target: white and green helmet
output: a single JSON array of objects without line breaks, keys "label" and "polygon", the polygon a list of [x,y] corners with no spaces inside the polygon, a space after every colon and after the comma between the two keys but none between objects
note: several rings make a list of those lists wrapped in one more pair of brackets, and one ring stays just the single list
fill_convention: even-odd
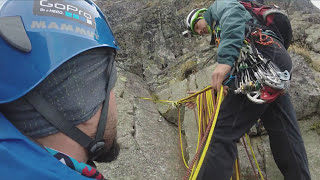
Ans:
[{"label": "white and green helmet", "polygon": [[[193,9],[188,15],[185,21],[186,24],[189,30],[190,30],[192,34],[198,34],[194,31],[194,27],[196,22],[199,18],[199,15],[204,12],[208,10],[205,8],[201,8],[203,9]],[[202,16],[201,18],[203,18]]]}]

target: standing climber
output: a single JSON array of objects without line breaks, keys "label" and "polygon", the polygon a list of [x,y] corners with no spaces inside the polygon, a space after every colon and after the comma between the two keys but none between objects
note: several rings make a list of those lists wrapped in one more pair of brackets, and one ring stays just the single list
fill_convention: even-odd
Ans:
[{"label": "standing climber", "polygon": [[[284,93],[276,98],[272,103],[268,103],[256,104],[248,99],[246,95],[236,93],[230,90],[222,103],[215,130],[209,148],[202,166],[198,175],[198,179],[204,180],[208,179],[219,180],[226,180],[230,179],[237,154],[236,142],[254,125],[259,118],[261,119],[269,136],[271,148],[275,162],[282,173],[285,180],[310,180],[310,175],[308,165],[308,161],[304,145],[299,128],[294,108],[288,93]],[[212,74],[211,85],[217,92],[232,69],[240,54],[240,49],[243,47],[245,38],[248,33],[248,22],[256,22],[251,14],[247,11],[245,7],[236,0],[217,0],[207,9],[195,9],[188,14],[186,21],[189,31],[195,35],[201,35],[210,34],[215,30],[215,34],[219,32],[220,42],[217,53],[217,60],[218,64]],[[284,46],[280,35],[269,29],[263,29],[261,34],[267,37],[272,42],[267,45],[256,43],[254,45],[259,52],[265,57],[271,60],[282,71],[292,72],[292,64],[291,59]]]}]

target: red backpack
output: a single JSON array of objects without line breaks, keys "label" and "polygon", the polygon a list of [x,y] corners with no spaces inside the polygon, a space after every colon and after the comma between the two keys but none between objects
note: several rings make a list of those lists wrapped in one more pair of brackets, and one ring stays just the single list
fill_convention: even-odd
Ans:
[{"label": "red backpack", "polygon": [[265,5],[260,3],[249,1],[251,2],[245,1],[243,1],[239,0],[240,3],[249,11],[252,16],[258,20],[259,24],[259,25],[264,26],[268,29],[269,29],[276,33],[276,35],[283,41],[283,45],[287,50],[290,45],[291,40],[292,38],[292,29],[290,21],[285,11],[280,9],[278,6],[274,5]]}]

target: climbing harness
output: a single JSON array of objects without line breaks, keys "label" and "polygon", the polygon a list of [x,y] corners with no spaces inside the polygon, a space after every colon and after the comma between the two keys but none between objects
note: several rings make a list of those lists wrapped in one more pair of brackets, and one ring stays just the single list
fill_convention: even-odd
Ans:
[{"label": "climbing harness", "polygon": [[[178,108],[178,120],[179,138],[180,142],[179,144],[181,151],[182,160],[187,170],[184,180],[196,180],[199,172],[202,165],[211,141],[214,130],[217,120],[221,104],[223,100],[223,93],[217,93],[217,94],[213,91],[211,85],[187,97],[177,101],[163,100],[158,100],[150,98],[137,97],[144,100],[149,100],[158,103],[167,104],[172,105],[169,107]],[[188,102],[192,102],[197,104],[198,120],[197,119],[198,134],[198,138],[196,150],[196,153],[190,164],[188,164],[185,158],[183,147],[181,130],[182,131],[180,115],[180,110],[181,106]],[[240,180],[240,173],[239,160],[237,157],[234,167],[234,176],[229,180]],[[250,143],[248,139],[247,141],[251,150],[252,155],[254,158],[262,180],[264,180]],[[223,87],[221,86],[220,92],[223,92]],[[252,164],[253,170],[254,168]]]}]

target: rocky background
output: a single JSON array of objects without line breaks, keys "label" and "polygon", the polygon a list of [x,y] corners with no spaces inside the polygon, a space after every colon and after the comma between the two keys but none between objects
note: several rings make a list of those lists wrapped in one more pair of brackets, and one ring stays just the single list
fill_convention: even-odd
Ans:
[{"label": "rocky background", "polygon": [[[184,38],[181,33],[185,30],[184,19],[189,11],[197,7],[207,7],[214,1],[202,0],[119,0],[115,1],[97,0],[96,2],[105,13],[121,48],[117,55],[118,81],[115,90],[117,96],[118,112],[118,140],[121,146],[121,152],[118,160],[111,163],[98,164],[98,169],[109,179],[157,179],[161,180],[182,179],[186,173],[180,154],[177,123],[177,112],[165,106],[142,100],[136,97],[149,97],[160,99],[177,100],[187,96],[187,90],[199,90],[210,84],[210,75],[215,66],[216,48],[209,45],[210,37],[198,37]],[[290,91],[297,114],[308,155],[312,179],[320,179],[320,153],[320,137],[318,133],[320,125],[319,109],[320,93],[320,10],[314,7],[309,0],[265,0],[266,3],[275,3],[287,10],[292,24],[294,35],[293,41],[289,51],[294,63],[294,69]],[[273,160],[268,141],[268,136],[254,129],[252,133],[251,142],[263,172],[269,180],[279,180],[283,178]],[[194,154],[197,134],[193,111],[183,108],[182,115],[186,156],[192,158]],[[242,178],[250,180],[255,178],[243,147],[239,144],[239,154]]]}]

